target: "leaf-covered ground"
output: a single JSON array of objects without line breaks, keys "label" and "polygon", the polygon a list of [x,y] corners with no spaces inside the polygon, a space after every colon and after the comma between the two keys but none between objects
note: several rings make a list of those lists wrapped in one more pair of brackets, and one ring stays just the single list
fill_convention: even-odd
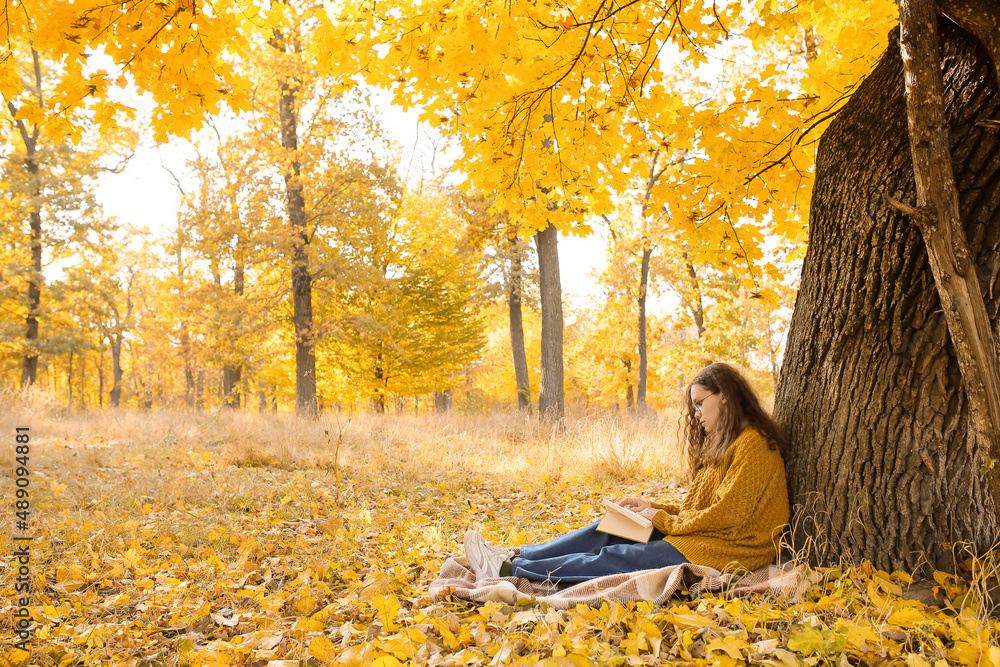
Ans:
[{"label": "leaf-covered ground", "polygon": [[[461,533],[476,526],[494,541],[511,545],[540,541],[597,519],[602,497],[638,493],[675,500],[683,493],[676,482],[676,453],[658,424],[589,423],[559,433],[517,423],[387,421],[359,426],[312,425],[296,422],[127,416],[82,423],[26,415],[10,418],[32,423],[31,484],[33,545],[30,655],[14,648],[13,500],[4,508],[0,624],[0,665],[384,665],[544,664],[551,665],[682,663],[731,666],[746,663],[791,667],[802,664],[1000,665],[1000,627],[985,611],[979,585],[939,573],[921,602],[911,597],[906,573],[883,573],[865,565],[812,572],[812,584],[798,602],[767,597],[678,599],[669,607],[612,604],[561,611],[537,605],[513,606],[430,601],[427,588],[446,556],[461,553]],[[14,485],[8,476],[3,496],[12,500]],[[13,451],[2,458],[13,467]]]}]

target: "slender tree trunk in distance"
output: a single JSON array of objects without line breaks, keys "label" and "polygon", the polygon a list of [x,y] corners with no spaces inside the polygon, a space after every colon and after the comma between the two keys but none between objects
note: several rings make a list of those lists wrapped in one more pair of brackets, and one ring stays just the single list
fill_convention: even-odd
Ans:
[{"label": "slender tree trunk in distance", "polygon": [[[300,415],[314,417],[318,415],[317,398],[315,344],[313,326],[312,283],[306,247],[309,241],[304,199],[298,155],[297,111],[297,87],[286,78],[279,81],[280,96],[279,107],[279,119],[281,126],[281,142],[289,161],[284,170],[284,178],[286,186],[286,208],[293,234],[292,267],[293,318],[296,336],[296,409]],[[280,31],[276,31],[271,45],[283,53],[288,53],[287,45]]]},{"label": "slender tree trunk in distance", "polygon": [[522,314],[522,301],[523,269],[516,235],[510,235],[511,266],[508,290],[509,322],[514,369],[519,409],[531,412],[531,404],[530,381],[525,349]]},{"label": "slender tree trunk in distance", "polygon": [[372,398],[372,406],[377,414],[385,414],[386,403],[385,380],[385,371],[381,364],[383,359],[381,351],[376,356],[376,363],[374,371],[374,375],[376,390]]},{"label": "slender tree trunk in distance", "polygon": [[450,412],[452,405],[452,393],[450,389],[439,392],[434,392],[435,411],[439,413],[445,413]]},{"label": "slender tree trunk in distance", "polygon": [[[223,380],[224,404],[229,408],[239,410],[241,403],[240,383],[242,376],[242,369],[240,365],[235,363],[229,363],[224,368]],[[242,260],[238,260],[234,267],[233,293],[238,303],[244,292],[244,268]],[[237,237],[237,251],[239,254],[242,241]],[[236,206],[235,202],[231,202],[230,206]],[[239,317],[236,324],[239,326]]]},{"label": "slender tree trunk in distance", "polygon": [[[36,152],[40,131],[38,123],[29,133],[27,125],[22,118],[18,118],[12,113],[13,125],[17,128],[25,149],[24,169],[28,172],[29,190],[31,199],[29,215],[31,268],[28,274],[27,299],[28,310],[25,320],[25,354],[22,364],[21,387],[26,388],[34,384],[37,378],[40,299],[44,277],[42,273],[42,226],[39,208],[41,201],[40,178]],[[39,53],[32,47],[31,52],[33,61],[35,97],[39,108],[45,107],[42,92],[42,74]],[[8,104],[9,108],[13,111],[13,106]]]},{"label": "slender tree trunk in distance", "polygon": [[[839,558],[867,559],[882,571],[953,570],[956,560],[950,548],[965,543],[986,551],[998,535],[997,508],[985,476],[967,394],[919,230],[913,222],[883,201],[884,192],[911,206],[915,203],[915,186],[907,128],[902,59],[894,40],[871,75],[860,85],[820,139],[810,217],[810,243],[804,265],[775,402],[775,416],[790,438],[792,448],[787,461],[794,548],[808,548],[813,562],[836,562]],[[940,25],[946,113],[952,132],[951,156],[966,236],[993,331],[1000,322],[1000,134],[976,124],[1000,114],[1000,93],[990,60],[976,39],[944,20]]]},{"label": "slender tree trunk in distance", "polygon": [[104,356],[103,345],[99,354],[98,369],[99,389],[98,394],[99,404],[99,408],[103,410],[103,396],[105,383],[103,362]]},{"label": "slender tree trunk in distance", "polygon": [[204,368],[199,368],[197,372],[195,399],[196,410],[200,412],[203,410],[204,402]]},{"label": "slender tree trunk in distance", "polygon": [[87,372],[87,357],[85,349],[81,349],[80,358],[80,381],[81,385],[80,390],[80,409],[86,412],[87,408],[86,396],[87,380],[86,370]]},{"label": "slender tree trunk in distance", "polygon": [[626,370],[626,390],[625,394],[626,402],[626,409],[630,412],[634,412],[636,409],[633,387],[630,376],[632,368],[631,360],[626,359],[621,359]]},{"label": "slender tree trunk in distance", "polygon": [[703,300],[697,273],[693,263],[685,251],[684,258],[688,270],[688,274],[691,279],[693,291],[693,298],[690,308],[699,339],[704,335],[705,328]]},{"label": "slender tree trunk in distance", "polygon": [[[960,217],[959,202],[949,151],[949,125],[945,118],[936,7],[934,0],[900,0],[900,42],[904,69],[910,141],[917,191],[917,208],[889,199],[890,203],[910,216],[921,231],[950,336],[970,403],[972,420],[981,443],[983,464],[1000,458],[1000,365],[997,358],[998,352]],[[995,505],[1000,509],[1000,469],[988,475]]]},{"label": "slender tree trunk in distance", "polygon": [[232,409],[239,410],[241,403],[241,396],[239,386],[241,380],[242,370],[238,365],[227,365],[223,370],[223,400],[225,407]]},{"label": "slender tree trunk in distance", "polygon": [[69,412],[73,410],[73,388],[72,384],[73,372],[73,352],[71,349],[69,353],[67,373],[68,407]]},{"label": "slender tree trunk in distance", "polygon": [[650,261],[652,249],[647,247],[643,249],[641,264],[641,273],[638,304],[639,308],[638,321],[639,365],[639,374],[637,390],[637,409],[641,414],[646,408],[646,401],[647,371],[648,367],[647,356],[646,317],[646,301],[648,285]]},{"label": "slender tree trunk in distance", "polygon": [[115,334],[111,342],[112,354],[113,386],[110,393],[111,407],[119,407],[122,389],[122,381],[123,373],[121,365],[121,350],[123,342],[123,336],[120,332]]},{"label": "slender tree trunk in distance", "polygon": [[[21,387],[26,388],[34,384],[37,378],[39,325],[38,318],[40,306],[41,287],[43,283],[42,264],[42,227],[40,214],[37,209],[29,212],[31,263],[31,269],[28,273],[27,302],[28,310],[25,320],[25,335],[26,349],[22,364]],[[34,144],[26,157],[26,167],[33,183],[37,184],[38,167],[34,157]],[[32,188],[35,201],[40,196],[37,185]]]},{"label": "slender tree trunk in distance", "polygon": [[657,147],[651,160],[650,171],[647,180],[641,208],[642,240],[643,254],[642,252],[640,284],[638,303],[639,374],[637,396],[639,412],[644,412],[646,407],[647,361],[646,316],[646,301],[649,279],[649,269],[652,250],[652,243],[650,239],[648,220],[649,216],[649,204],[653,187],[669,166],[669,163],[662,165],[658,172],[657,168],[661,149]]},{"label": "slender tree trunk in distance", "polygon": [[563,323],[563,316],[558,254],[558,230],[551,224],[535,234],[535,240],[538,254],[542,317],[541,346],[541,369],[539,399],[539,415],[544,419],[562,419],[564,415]]},{"label": "slender tree trunk in distance", "polygon": [[[188,409],[195,408],[195,375],[193,366],[188,358],[185,364],[184,376],[185,378],[185,404]],[[187,340],[188,335],[186,330],[184,330],[181,337],[182,349],[186,349],[188,345]],[[181,323],[181,327],[185,327],[185,323]]]}]

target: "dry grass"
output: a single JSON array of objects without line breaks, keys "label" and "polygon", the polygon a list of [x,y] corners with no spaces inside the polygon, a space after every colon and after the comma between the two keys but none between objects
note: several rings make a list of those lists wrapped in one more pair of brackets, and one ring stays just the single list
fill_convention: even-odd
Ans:
[{"label": "dry grass", "polygon": [[[121,455],[160,457],[191,450],[210,454],[217,465],[253,468],[302,469],[335,467],[333,454],[340,439],[339,464],[346,469],[370,475],[376,472],[416,481],[457,473],[472,477],[487,475],[522,479],[583,475],[626,481],[640,477],[676,478],[682,474],[675,427],[657,421],[615,416],[568,419],[560,425],[546,424],[516,412],[477,416],[453,414],[418,417],[389,415],[342,418],[332,414],[313,421],[293,416],[234,412],[196,413],[120,411],[96,411],[68,415],[52,409],[40,396],[12,404],[8,393],[3,422],[30,424],[34,446],[44,447],[55,463],[62,461],[78,467],[82,458],[97,467]],[[0,461],[8,462],[12,452],[2,451]]]},{"label": "dry grass", "polygon": [[[574,483],[592,496],[674,492],[682,473],[674,430],[655,421],[615,417],[569,419],[561,425],[543,424],[517,412],[473,417],[455,414],[420,417],[385,415],[344,420],[332,415],[314,421],[283,415],[229,412],[181,413],[114,410],[69,414],[53,408],[44,395],[22,396],[7,393],[0,411],[2,424],[30,426],[32,442],[32,492],[36,510],[50,506],[73,518],[65,525],[39,519],[52,527],[53,557],[64,549],[83,548],[96,532],[102,543],[124,550],[137,538],[128,527],[144,514],[169,509],[158,520],[154,542],[166,536],[190,547],[204,542],[211,532],[225,531],[233,513],[249,513],[262,504],[280,503],[305,485],[330,489],[344,517],[364,516],[370,498],[382,490],[397,489],[399,493],[447,482],[458,490],[465,488],[501,495],[511,489],[550,488]],[[542,506],[525,509],[519,529],[530,528],[531,516],[546,525],[564,519]],[[1,447],[0,464],[13,465],[13,447]],[[495,527],[511,532],[510,521],[498,514]],[[493,519],[471,518],[478,525],[493,525]]]}]

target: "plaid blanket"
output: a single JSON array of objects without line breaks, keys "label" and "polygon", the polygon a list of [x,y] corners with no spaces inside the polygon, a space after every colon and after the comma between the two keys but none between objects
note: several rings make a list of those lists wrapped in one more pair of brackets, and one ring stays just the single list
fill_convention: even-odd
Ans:
[{"label": "plaid blanket", "polygon": [[694,599],[705,592],[722,593],[732,596],[743,596],[755,593],[767,593],[795,602],[812,582],[813,577],[808,575],[804,564],[769,565],[753,572],[739,574],[721,573],[711,568],[687,563],[676,566],[611,575],[567,586],[546,582],[537,582],[518,577],[476,579],[467,559],[463,556],[447,559],[442,566],[438,578],[430,585],[430,596],[435,601],[454,597],[482,603],[492,601],[512,604],[532,598],[539,603],[544,602],[557,609],[568,609],[580,604],[598,606],[604,601],[634,602],[648,601],[658,605],[664,604],[676,594],[686,592]]}]

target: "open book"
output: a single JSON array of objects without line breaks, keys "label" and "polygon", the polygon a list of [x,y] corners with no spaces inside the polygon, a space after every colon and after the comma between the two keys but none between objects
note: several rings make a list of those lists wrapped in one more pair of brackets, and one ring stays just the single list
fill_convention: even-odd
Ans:
[{"label": "open book", "polygon": [[605,515],[596,530],[639,542],[647,543],[653,530],[653,525],[651,521],[643,516],[611,501],[604,499]]}]

